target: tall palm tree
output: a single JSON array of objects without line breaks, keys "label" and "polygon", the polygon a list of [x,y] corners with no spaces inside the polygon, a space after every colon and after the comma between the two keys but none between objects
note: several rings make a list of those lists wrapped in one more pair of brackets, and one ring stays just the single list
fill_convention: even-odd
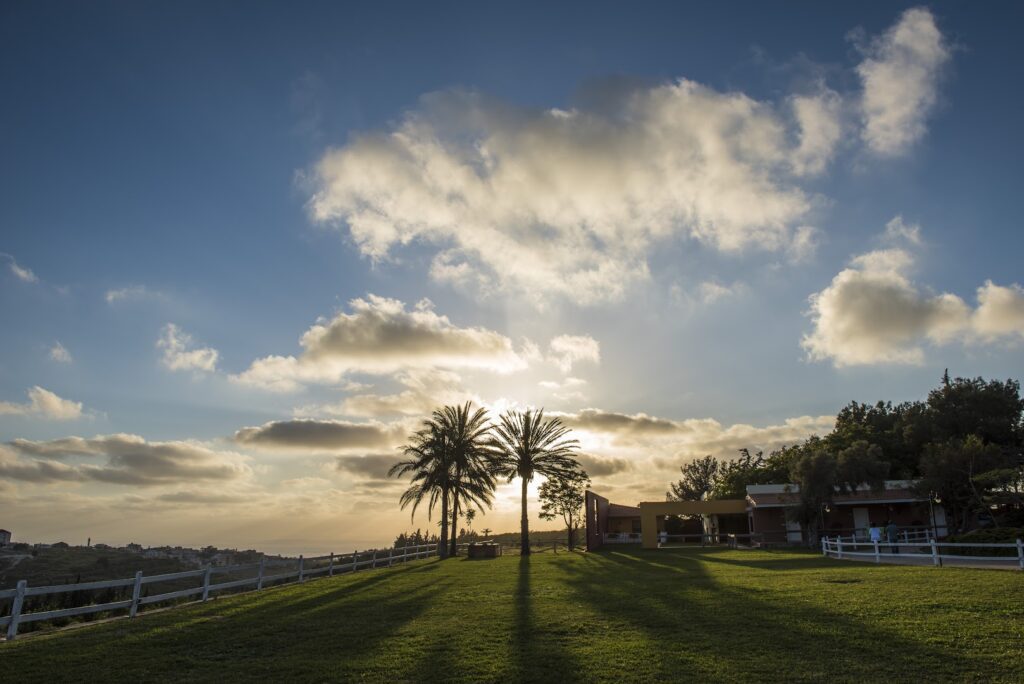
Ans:
[{"label": "tall palm tree", "polygon": [[491,438],[487,412],[481,408],[474,410],[471,401],[461,406],[447,406],[434,413],[435,418],[444,428],[450,452],[452,505],[450,510],[452,518],[451,555],[456,555],[459,510],[475,505],[479,508],[492,505],[495,486],[496,454],[494,442]]},{"label": "tall palm tree", "polygon": [[436,506],[440,501],[441,513],[441,532],[439,555],[444,559],[448,550],[448,514],[451,485],[451,453],[444,428],[436,419],[436,413],[433,419],[424,421],[423,428],[412,434],[407,445],[401,448],[405,459],[394,465],[388,472],[388,476],[402,477],[407,474],[412,474],[410,485],[399,499],[402,510],[411,504],[413,520],[420,504],[426,500],[429,520]]},{"label": "tall palm tree", "polygon": [[497,445],[502,454],[498,469],[498,474],[507,477],[509,482],[517,477],[521,478],[521,554],[530,554],[527,499],[529,482],[537,475],[558,479],[567,475],[579,465],[572,454],[579,446],[577,440],[566,438],[570,431],[557,417],[545,420],[543,409],[535,412],[530,409],[524,412],[512,411],[506,412],[494,428]]},{"label": "tall palm tree", "polygon": [[[470,402],[462,406],[446,406],[434,411],[430,419],[424,421],[423,428],[410,436],[410,443],[402,448],[406,459],[398,463],[389,470],[389,476],[412,475],[410,486],[403,494],[400,500],[403,509],[411,503],[413,517],[420,503],[427,501],[429,518],[438,502],[441,509],[441,556],[455,555],[457,547],[457,523],[461,507],[473,505],[491,507],[495,485],[495,451],[490,437],[486,411],[482,409],[473,410]],[[448,532],[450,522],[451,528],[450,538]]]}]

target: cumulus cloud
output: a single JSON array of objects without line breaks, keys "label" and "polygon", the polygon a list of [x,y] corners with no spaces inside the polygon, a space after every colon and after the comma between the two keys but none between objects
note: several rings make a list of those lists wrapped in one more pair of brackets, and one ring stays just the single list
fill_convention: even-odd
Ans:
[{"label": "cumulus cloud", "polygon": [[72,358],[70,352],[63,346],[61,342],[56,341],[49,351],[49,358],[55,362],[67,364],[72,362]]},{"label": "cumulus cloud", "polygon": [[161,335],[156,344],[157,348],[163,351],[161,362],[167,369],[174,371],[194,371],[211,372],[215,371],[219,355],[217,350],[209,347],[193,348],[193,342],[192,337],[173,324],[169,322],[164,328]]},{"label": "cumulus cloud", "polygon": [[412,369],[482,369],[502,373],[523,369],[527,364],[514,349],[510,339],[496,332],[478,327],[458,327],[445,316],[437,314],[429,300],[423,300],[411,311],[399,300],[370,295],[365,299],[353,299],[349,304],[352,313],[340,313],[331,320],[322,320],[305,332],[299,341],[304,350],[300,356],[270,356],[253,362],[247,370],[231,379],[244,384],[280,391],[293,391],[303,383],[338,383],[348,372],[383,374]]},{"label": "cumulus cloud", "polygon": [[904,153],[925,134],[927,116],[936,104],[938,84],[944,66],[950,59],[950,48],[937,26],[933,15],[927,8],[919,7],[906,10],[894,25],[863,48],[864,59],[857,68],[863,87],[862,110],[863,126],[862,137],[872,151],[881,155],[892,156]]},{"label": "cumulus cloud", "polygon": [[34,386],[27,391],[29,401],[25,403],[19,403],[4,401],[0,401],[0,415],[36,416],[56,420],[75,420],[82,416],[82,403],[61,398],[57,394],[38,386]]},{"label": "cumulus cloud", "polygon": [[26,283],[34,284],[39,282],[39,279],[30,268],[20,266],[12,255],[4,253],[0,253],[0,258],[7,262],[10,272],[19,280]]},{"label": "cumulus cloud", "polygon": [[561,335],[552,339],[549,344],[548,359],[554,363],[565,373],[569,373],[575,364],[581,362],[600,363],[600,344],[590,336]]},{"label": "cumulus cloud", "polygon": [[307,406],[295,410],[296,415],[328,415],[370,417],[378,417],[398,415],[413,416],[427,415],[440,405],[453,405],[467,402],[482,403],[480,397],[464,388],[460,376],[452,372],[435,369],[416,369],[397,374],[394,379],[407,389],[393,394],[376,394],[372,393],[354,394],[337,403],[317,406]]},{"label": "cumulus cloud", "polygon": [[841,95],[821,85],[817,94],[795,96],[790,99],[793,115],[798,123],[799,135],[799,145],[793,153],[793,162],[794,172],[800,175],[816,175],[822,173],[833,158],[842,134],[842,117],[843,101]]},{"label": "cumulus cloud", "polygon": [[563,296],[586,305],[621,297],[631,284],[648,278],[648,255],[657,243],[685,237],[726,252],[751,247],[772,250],[787,248],[813,203],[797,184],[799,177],[823,170],[837,142],[838,100],[834,93],[796,98],[778,106],[734,92],[723,93],[685,79],[648,88],[620,89],[601,98],[601,105],[568,109],[531,110],[500,102],[475,92],[448,91],[429,94],[392,129],[367,133],[325,153],[309,175],[315,191],[308,205],[315,221],[345,229],[365,256],[380,260],[412,242],[435,247],[432,277],[486,291],[491,287],[512,291],[540,305],[551,296]]},{"label": "cumulus cloud", "polygon": [[360,423],[338,420],[295,419],[269,422],[259,426],[242,428],[235,433],[234,439],[238,444],[269,449],[332,451],[378,449],[396,446],[408,433],[407,425],[400,423]]},{"label": "cumulus cloud", "polygon": [[[128,434],[115,434],[91,438],[71,437],[49,441],[13,440],[0,454],[0,475],[32,482],[65,481],[96,481],[116,484],[148,486],[183,482],[236,480],[252,473],[246,457],[232,452],[215,451],[197,442],[187,441],[150,442],[139,436]],[[86,462],[67,463],[63,461],[104,458],[102,465]],[[15,453],[24,458],[14,458]]]},{"label": "cumulus cloud", "polygon": [[[976,291],[978,306],[973,309],[959,296],[949,293],[934,294],[918,287],[908,276],[915,263],[915,255],[906,249],[894,247],[870,252],[854,257],[849,266],[834,277],[830,285],[810,298],[810,313],[814,329],[804,337],[801,344],[813,361],[830,360],[836,367],[879,364],[919,364],[924,362],[924,343],[941,345],[956,340],[975,345],[1024,338],[1024,294],[1019,285],[1000,286],[988,281]],[[914,244],[921,243],[918,226],[906,226],[898,217],[887,226],[886,237],[900,236]]]}]

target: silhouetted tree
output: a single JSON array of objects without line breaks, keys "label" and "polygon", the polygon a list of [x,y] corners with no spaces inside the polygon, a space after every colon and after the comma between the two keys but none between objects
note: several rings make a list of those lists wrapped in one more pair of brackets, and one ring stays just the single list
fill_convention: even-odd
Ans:
[{"label": "silhouetted tree", "polygon": [[567,438],[570,431],[557,417],[545,420],[542,408],[538,411],[528,410],[524,412],[510,411],[504,414],[494,429],[497,445],[503,454],[497,470],[511,482],[518,476],[521,480],[521,554],[529,554],[528,485],[537,474],[556,479],[569,474],[578,464],[571,454],[578,448],[578,440]]}]

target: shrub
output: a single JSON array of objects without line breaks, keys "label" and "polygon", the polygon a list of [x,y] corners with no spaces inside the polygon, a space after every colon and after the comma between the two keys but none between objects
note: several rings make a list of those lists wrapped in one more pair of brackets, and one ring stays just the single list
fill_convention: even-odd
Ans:
[{"label": "shrub", "polygon": [[[959,535],[950,536],[946,541],[953,543],[976,543],[983,544],[1006,543],[1015,543],[1017,539],[1024,539],[1024,528],[1003,527],[978,530]],[[982,556],[1017,556],[1017,550],[1012,548],[958,547],[948,547],[942,549],[942,553],[953,555]]]}]

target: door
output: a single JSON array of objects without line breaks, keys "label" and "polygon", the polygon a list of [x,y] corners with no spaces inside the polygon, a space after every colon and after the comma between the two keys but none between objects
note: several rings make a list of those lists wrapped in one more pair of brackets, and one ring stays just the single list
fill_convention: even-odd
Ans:
[{"label": "door", "polygon": [[869,509],[865,507],[853,507],[854,526],[855,528],[854,534],[857,539],[866,539],[868,535],[868,529],[870,525]]},{"label": "door", "polygon": [[802,528],[800,522],[786,521],[787,538],[787,542],[793,544],[799,544],[803,542]]}]

